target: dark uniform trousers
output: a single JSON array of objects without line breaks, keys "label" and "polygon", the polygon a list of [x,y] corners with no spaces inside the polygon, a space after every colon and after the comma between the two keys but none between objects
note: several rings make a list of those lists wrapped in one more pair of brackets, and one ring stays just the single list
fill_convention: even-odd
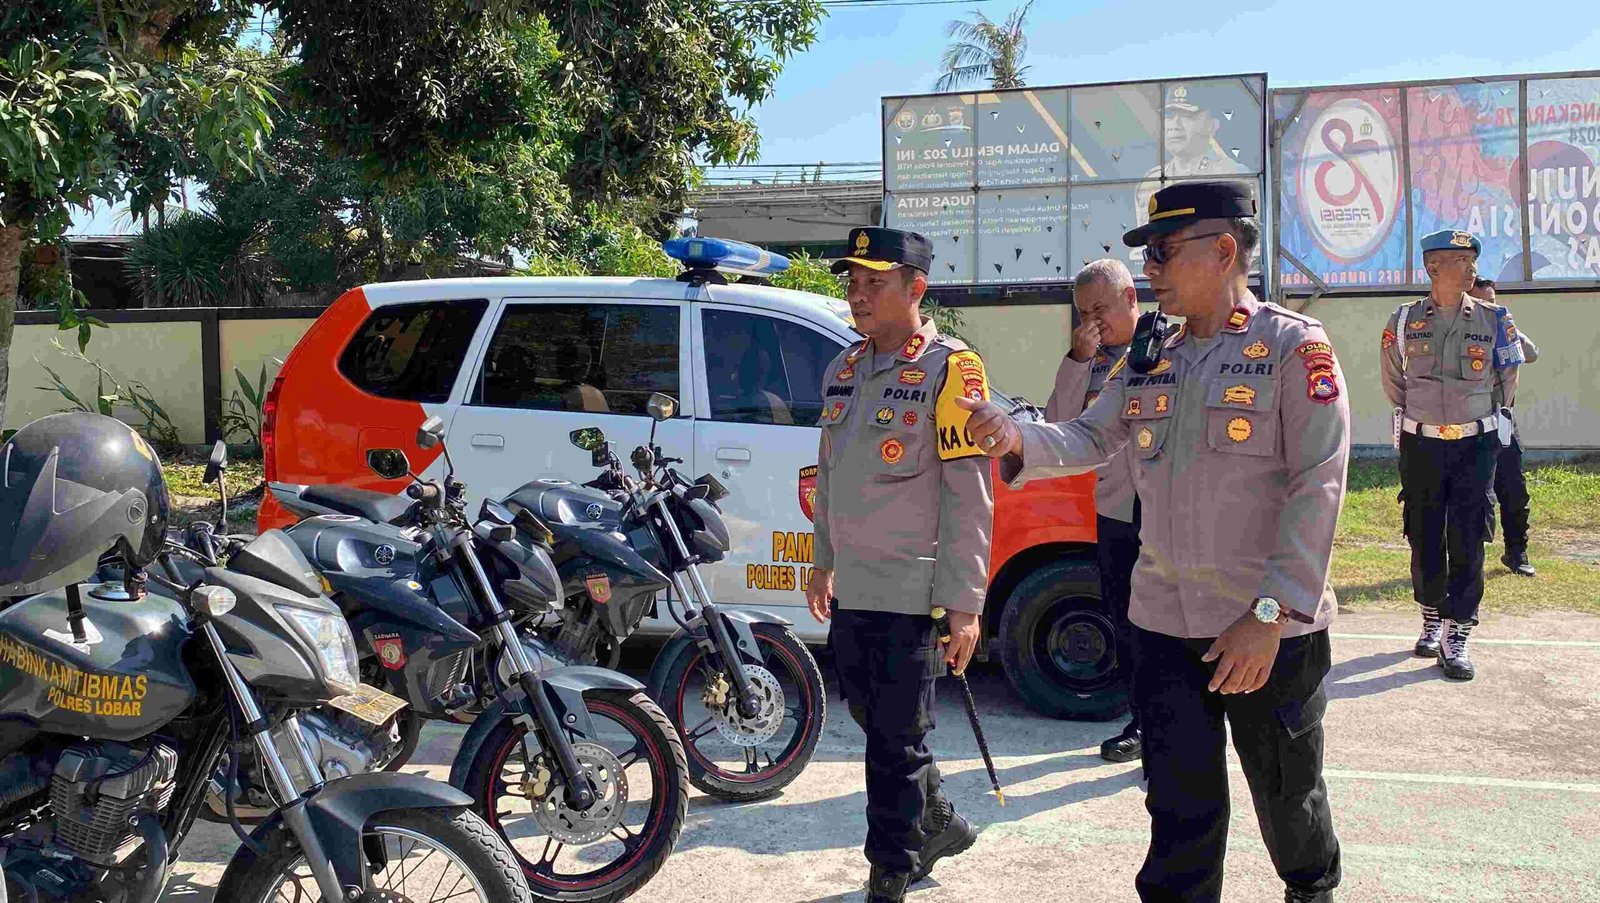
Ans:
[{"label": "dark uniform trousers", "polygon": [[1096,551],[1102,599],[1108,614],[1114,619],[1119,676],[1125,681],[1131,702],[1133,674],[1133,629],[1128,619],[1131,590],[1131,577],[1139,556],[1141,545],[1139,534],[1141,515],[1140,503],[1135,498],[1132,524],[1097,515],[1097,540]]},{"label": "dark uniform trousers", "polygon": [[1499,506],[1505,549],[1510,550],[1526,550],[1529,520],[1530,504],[1522,463],[1522,449],[1519,436],[1513,435],[1510,445],[1502,448],[1495,469],[1494,490]]},{"label": "dark uniform trousers", "polygon": [[843,699],[866,736],[866,813],[868,828],[864,851],[870,863],[891,872],[915,872],[919,865],[919,853],[926,839],[921,823],[927,803],[937,796],[941,777],[925,739],[935,725],[933,713],[936,680],[946,668],[931,616],[841,609],[834,603],[829,641]]},{"label": "dark uniform trousers", "polygon": [[1495,481],[1496,462],[1501,450],[1498,435],[1492,432],[1455,440],[1427,438],[1410,433],[1401,433],[1399,462],[1402,487],[1405,532],[1411,548],[1411,567],[1414,598],[1420,604],[1439,608],[1441,618],[1475,624],[1483,592],[1484,543],[1492,536],[1494,512],[1490,493]]},{"label": "dark uniform trousers", "polygon": [[1267,684],[1255,693],[1223,695],[1206,689],[1218,663],[1201,661],[1212,639],[1184,639],[1135,628],[1135,694],[1148,778],[1147,808],[1151,816],[1151,840],[1147,858],[1136,879],[1136,889],[1145,903],[1220,901],[1230,812],[1224,717],[1231,732],[1252,796],[1265,845],[1277,871],[1288,887],[1309,893],[1335,888],[1341,879],[1341,859],[1322,773],[1324,738],[1321,723],[1326,704],[1322,681],[1330,667],[1330,644],[1326,630],[1283,640]]}]

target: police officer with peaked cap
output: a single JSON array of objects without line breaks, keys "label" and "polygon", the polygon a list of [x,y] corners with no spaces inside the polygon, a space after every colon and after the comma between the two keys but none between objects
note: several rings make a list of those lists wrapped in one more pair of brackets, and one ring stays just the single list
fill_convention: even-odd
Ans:
[{"label": "police officer with peaked cap", "polygon": [[[927,875],[937,860],[969,849],[977,834],[940,792],[940,776],[925,738],[933,726],[934,683],[947,664],[963,670],[977,645],[987,584],[993,509],[992,467],[964,430],[969,414],[955,405],[956,398],[987,399],[988,387],[982,359],[958,340],[944,336],[918,312],[932,258],[931,243],[919,233],[860,227],[850,232],[851,255],[834,263],[833,271],[849,273],[848,303],[863,340],[840,354],[826,369],[814,509],[814,569],[806,590],[810,610],[820,623],[831,618],[830,643],[842,694],[866,737],[867,857],[872,866],[866,899],[871,903],[900,901],[908,885]],[[936,606],[949,611],[952,641],[942,652],[930,612]]]},{"label": "police officer with peaked cap", "polygon": [[1501,450],[1502,408],[1511,408],[1523,351],[1508,309],[1470,297],[1482,242],[1468,231],[1442,230],[1422,237],[1423,263],[1433,287],[1427,297],[1402,304],[1390,318],[1381,336],[1383,387],[1395,410],[1405,532],[1410,545],[1413,593],[1422,610],[1423,628],[1413,650],[1420,657],[1436,657],[1447,679],[1470,680],[1476,675],[1466,647],[1483,595],[1484,544],[1492,537],[1493,515],[1491,496],[1497,459]]},{"label": "police officer with peaked cap", "polygon": [[[1503,442],[1495,467],[1494,492],[1500,511],[1504,549],[1500,562],[1518,576],[1534,577],[1538,574],[1527,554],[1528,534],[1531,506],[1522,463],[1523,453],[1511,406],[1505,406],[1501,410],[1511,434],[1509,443]],[[1478,300],[1499,304],[1495,280],[1478,277],[1468,294]],[[1517,329],[1524,364],[1536,363],[1539,349],[1520,325]]]},{"label": "police officer with peaked cap", "polygon": [[1090,470],[1121,451],[1134,457],[1134,481],[1142,507],[1141,554],[1134,573],[1130,617],[1135,629],[1135,700],[1143,733],[1151,832],[1150,851],[1134,883],[1142,900],[1219,901],[1230,813],[1224,721],[1232,734],[1269,854],[1291,901],[1328,901],[1341,876],[1341,859],[1322,773],[1324,678],[1331,666],[1327,627],[1337,604],[1327,577],[1349,454],[1349,409],[1335,352],[1317,320],[1257,300],[1247,287],[1248,260],[1259,238],[1251,192],[1239,183],[1185,182],[1163,188],[1153,199],[1148,223],[1123,236],[1129,247],[1145,246],[1145,272],[1162,311],[1187,319],[1166,341],[1158,363],[1144,356],[1138,373],[1130,353],[1083,416],[1066,423],[1016,423],[996,406],[962,403],[975,411],[968,430],[1001,462],[1001,477],[1014,483],[1069,467]]},{"label": "police officer with peaked cap", "polygon": [[[1074,278],[1073,301],[1080,323],[1073,329],[1071,347],[1058,366],[1054,388],[1045,407],[1046,422],[1061,422],[1075,418],[1098,397],[1111,373],[1128,349],[1139,315],[1133,276],[1119,259],[1103,258],[1088,263]],[[1096,551],[1102,602],[1114,619],[1117,678],[1126,685],[1131,701],[1132,663],[1132,630],[1127,620],[1132,574],[1139,555],[1140,505],[1133,486],[1131,456],[1120,452],[1098,470],[1095,492],[1097,532]],[[1136,709],[1123,731],[1101,743],[1101,757],[1116,763],[1141,758],[1141,736]]]}]

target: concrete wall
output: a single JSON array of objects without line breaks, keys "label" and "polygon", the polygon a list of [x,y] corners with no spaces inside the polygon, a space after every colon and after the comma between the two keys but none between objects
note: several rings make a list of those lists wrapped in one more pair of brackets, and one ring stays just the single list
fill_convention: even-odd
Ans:
[{"label": "concrete wall", "polygon": [[[85,354],[124,383],[141,382],[172,420],[183,443],[200,444],[206,441],[207,404],[205,334],[208,327],[216,329],[216,396],[211,401],[220,415],[238,385],[233,368],[238,367],[253,384],[263,363],[267,364],[269,385],[278,368],[272,359],[283,360],[315,319],[310,315],[275,318],[230,318],[230,312],[198,311],[105,312],[111,325],[96,330]],[[13,430],[37,418],[71,406],[56,390],[44,366],[51,367],[86,404],[94,405],[97,370],[91,365],[63,354],[50,345],[52,338],[69,350],[76,350],[76,332],[60,332],[53,322],[27,322],[42,318],[26,314],[19,318],[9,356],[10,380],[4,428]],[[129,317],[161,318],[152,322],[128,322]],[[125,409],[118,414],[133,423],[138,417]]]},{"label": "concrete wall", "polygon": [[[1521,371],[1516,407],[1523,443],[1530,448],[1600,448],[1600,340],[1594,335],[1600,297],[1587,293],[1523,293],[1500,296],[1513,311],[1517,324],[1540,346],[1540,360]],[[1025,396],[1043,405],[1050,392],[1055,371],[1069,343],[1064,321],[1065,305],[963,307],[967,334],[983,353],[994,383],[1004,391]],[[1389,406],[1379,382],[1380,335],[1389,314],[1410,296],[1322,298],[1305,312],[1324,322],[1346,375],[1352,414],[1353,442],[1358,445],[1389,445],[1391,433]]]}]

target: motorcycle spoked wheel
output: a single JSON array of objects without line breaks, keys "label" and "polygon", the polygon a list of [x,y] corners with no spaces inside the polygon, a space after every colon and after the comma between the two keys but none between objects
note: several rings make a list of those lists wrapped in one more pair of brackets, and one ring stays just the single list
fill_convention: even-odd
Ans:
[{"label": "motorcycle spoked wheel", "polygon": [[598,736],[571,740],[598,799],[588,814],[567,809],[559,769],[550,761],[530,772],[522,739],[525,729],[512,719],[504,719],[488,736],[467,773],[464,790],[473,797],[483,818],[504,838],[521,865],[530,889],[538,899],[570,903],[613,903],[634,894],[657,873],[674,848],[686,814],[689,790],[683,746],[666,715],[645,694],[614,690],[587,691],[584,699]]},{"label": "motorcycle spoked wheel", "polygon": [[[801,774],[814,754],[826,721],[826,694],[820,670],[812,654],[791,630],[779,624],[758,623],[752,626],[762,665],[745,671],[758,677],[757,693],[766,707],[781,697],[782,712],[762,711],[752,724],[737,713],[730,679],[714,671],[704,651],[696,645],[686,646],[667,672],[659,695],[683,741],[692,785],[709,795],[728,801],[760,800],[776,794]],[[727,700],[707,705],[707,688],[714,682],[727,682]],[[782,719],[775,729],[762,722],[775,717]],[[777,692],[763,684],[775,679]]]}]

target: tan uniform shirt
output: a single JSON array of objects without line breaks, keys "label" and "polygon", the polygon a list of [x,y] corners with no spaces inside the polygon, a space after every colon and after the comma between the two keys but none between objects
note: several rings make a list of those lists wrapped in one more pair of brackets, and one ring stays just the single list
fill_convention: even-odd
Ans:
[{"label": "tan uniform shirt", "polygon": [[1088,470],[1125,447],[1133,461],[1135,486],[1142,506],[1141,553],[1133,575],[1130,620],[1145,630],[1186,638],[1216,637],[1246,612],[1252,599],[1265,595],[1315,619],[1311,625],[1290,620],[1282,630],[1286,638],[1326,628],[1336,608],[1335,595],[1327,579],[1337,518],[1343,501],[1349,446],[1349,412],[1342,375],[1325,332],[1316,320],[1250,298],[1234,311],[1227,327],[1209,341],[1195,341],[1182,328],[1169,340],[1159,370],[1142,376],[1118,365],[1097,400],[1082,417],[1067,423],[1021,424],[1023,453],[1002,458],[1001,477],[1018,486],[1042,469],[1051,477],[1067,466]]},{"label": "tan uniform shirt", "polygon": [[[1514,405],[1521,343],[1508,309],[1467,296],[1452,323],[1439,311],[1431,296],[1399,307],[1391,316],[1382,335],[1381,369],[1385,393],[1393,405],[1402,409],[1405,416],[1427,425],[1467,424],[1497,414],[1500,408]],[[1515,357],[1502,354],[1513,350],[1519,352]]]},{"label": "tan uniform shirt", "polygon": [[926,615],[934,605],[975,614],[983,609],[987,586],[993,510],[993,469],[965,428],[969,413],[954,405],[958,396],[988,398],[988,386],[981,358],[959,341],[939,334],[930,319],[896,353],[874,353],[869,341],[856,344],[836,358],[826,371],[814,513],[816,566],[834,570],[834,593],[841,608]]},{"label": "tan uniform shirt", "polygon": [[[1057,371],[1054,389],[1047,402],[1045,416],[1046,422],[1064,422],[1078,416],[1092,404],[1102,391],[1112,369],[1127,351],[1127,345],[1103,346],[1088,361],[1078,362],[1065,354]],[[1136,494],[1133,484],[1133,468],[1131,456],[1119,452],[1097,470],[1096,507],[1098,515],[1132,524]]]}]

